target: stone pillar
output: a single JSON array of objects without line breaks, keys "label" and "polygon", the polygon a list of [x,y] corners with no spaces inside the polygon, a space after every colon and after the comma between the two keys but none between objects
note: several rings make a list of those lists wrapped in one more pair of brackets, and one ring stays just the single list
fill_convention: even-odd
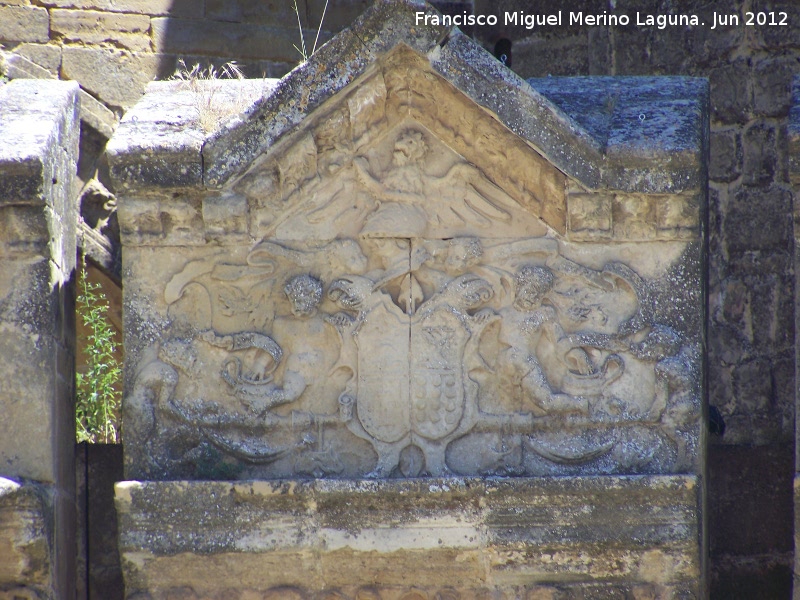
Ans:
[{"label": "stone pillar", "polygon": [[74,291],[72,282],[76,261],[76,231],[78,210],[74,186],[79,141],[78,86],[72,82],[17,80],[0,86],[0,357],[0,477],[0,501],[1,521],[11,526],[0,528],[0,555],[13,557],[0,568],[0,590],[20,586],[10,597],[67,598],[74,594],[75,519],[74,462]]}]

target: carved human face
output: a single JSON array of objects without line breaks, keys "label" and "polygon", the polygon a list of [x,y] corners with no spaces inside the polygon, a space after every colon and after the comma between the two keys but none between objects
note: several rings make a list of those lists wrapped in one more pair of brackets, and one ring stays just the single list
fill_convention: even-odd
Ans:
[{"label": "carved human face", "polygon": [[445,262],[445,267],[448,272],[453,273],[463,272],[478,263],[483,254],[483,250],[479,239],[475,238],[457,238],[450,241]]},{"label": "carved human face", "polygon": [[421,132],[409,130],[399,136],[395,144],[393,157],[395,165],[402,166],[420,161],[426,153],[427,148]]},{"label": "carved human face", "polygon": [[308,318],[315,315],[322,297],[322,283],[317,279],[309,275],[299,275],[290,279],[287,283],[284,289],[291,306],[291,311],[294,316],[300,318]]},{"label": "carved human face", "polygon": [[520,310],[528,311],[533,310],[539,307],[544,297],[553,286],[555,278],[551,270],[547,267],[543,267],[526,265],[519,270],[516,277],[516,295],[514,305]]}]

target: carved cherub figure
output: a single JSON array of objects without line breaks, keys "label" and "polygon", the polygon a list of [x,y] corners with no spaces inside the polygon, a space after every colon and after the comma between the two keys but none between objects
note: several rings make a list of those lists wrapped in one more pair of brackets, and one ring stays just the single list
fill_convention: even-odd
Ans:
[{"label": "carved cherub figure", "polygon": [[[307,274],[302,274],[289,278],[283,290],[289,302],[291,315],[275,319],[271,336],[280,346],[284,360],[277,372],[274,383],[271,377],[260,385],[234,385],[237,396],[254,413],[263,416],[272,408],[297,401],[310,385],[326,374],[332,363],[331,349],[337,347],[336,336],[331,325],[319,313],[318,309],[322,299],[323,287],[321,280]],[[234,336],[217,336],[215,340],[206,340],[221,347],[235,342]]]},{"label": "carved cherub figure", "polygon": [[588,412],[587,400],[556,392],[545,375],[544,365],[553,361],[567,362],[571,370],[586,374],[592,370],[590,360],[580,348],[573,347],[564,331],[558,322],[555,310],[542,302],[555,283],[555,277],[550,269],[543,266],[525,265],[518,270],[515,279],[515,298],[512,305],[501,310],[501,326],[499,341],[506,346],[499,362],[508,370],[513,385],[522,393],[522,409],[531,409],[536,414],[542,415],[554,412]]}]

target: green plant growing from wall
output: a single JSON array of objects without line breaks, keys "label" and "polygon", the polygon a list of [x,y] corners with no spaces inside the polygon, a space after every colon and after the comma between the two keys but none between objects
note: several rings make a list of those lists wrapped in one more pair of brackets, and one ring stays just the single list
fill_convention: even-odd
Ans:
[{"label": "green plant growing from wall", "polygon": [[78,296],[76,302],[76,313],[88,331],[84,341],[84,352],[87,360],[86,369],[76,373],[76,429],[78,442],[107,443],[120,443],[119,416],[121,396],[119,383],[122,375],[122,368],[116,357],[115,331],[108,317],[109,305],[99,283],[93,283],[87,280],[85,269],[81,269],[78,284]]}]

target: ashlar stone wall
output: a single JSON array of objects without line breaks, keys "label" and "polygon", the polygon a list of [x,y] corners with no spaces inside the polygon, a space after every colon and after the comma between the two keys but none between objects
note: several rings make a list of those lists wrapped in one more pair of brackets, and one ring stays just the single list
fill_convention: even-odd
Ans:
[{"label": "ashlar stone wall", "polygon": [[[30,3],[26,0],[3,0],[0,4],[0,42],[13,56],[11,68],[78,81],[83,89],[110,109],[119,113],[129,108],[138,100],[148,82],[170,76],[178,66],[177,59],[182,58],[190,67],[197,62],[218,64],[235,59],[250,77],[281,76],[303,59],[295,46],[301,47],[300,32],[291,1],[278,3],[175,0],[57,0]],[[328,7],[320,36],[322,42],[348,24],[370,4],[365,0],[337,0]],[[326,2],[300,0],[298,4],[304,35],[311,51],[322,17]]]},{"label": "ashlar stone wall", "polygon": [[[789,176],[795,192],[795,198],[800,192],[800,77],[795,77],[793,81],[792,107],[790,111],[787,132],[789,151]],[[794,492],[795,520],[794,536],[796,548],[800,540],[800,520],[798,516],[800,508],[800,474],[800,460],[797,460],[796,465]],[[798,217],[796,209],[794,213],[795,227],[795,272],[797,272],[798,259],[800,255],[797,250],[797,227]],[[800,597],[800,589],[795,585],[794,598]],[[795,571],[798,567],[797,555],[795,555]]]}]

